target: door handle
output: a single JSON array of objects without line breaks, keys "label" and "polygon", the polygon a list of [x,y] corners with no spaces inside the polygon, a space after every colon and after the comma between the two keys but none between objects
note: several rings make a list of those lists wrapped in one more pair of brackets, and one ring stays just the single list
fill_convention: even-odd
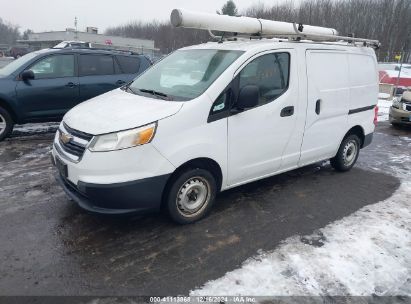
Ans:
[{"label": "door handle", "polygon": [[292,116],[294,113],[294,106],[288,106],[286,107],[281,110],[280,116],[283,117]]},{"label": "door handle", "polygon": [[119,85],[120,86],[126,83],[126,81],[120,80],[119,79],[116,83],[116,85]]},{"label": "door handle", "polygon": [[321,99],[318,99],[316,102],[315,111],[317,115],[319,115],[321,111]]},{"label": "door handle", "polygon": [[73,88],[77,86],[77,84],[72,82],[67,83],[65,86],[68,87]]}]

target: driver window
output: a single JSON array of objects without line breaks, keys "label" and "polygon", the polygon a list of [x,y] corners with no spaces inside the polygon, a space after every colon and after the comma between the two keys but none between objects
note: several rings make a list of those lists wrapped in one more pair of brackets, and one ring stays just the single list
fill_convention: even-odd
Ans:
[{"label": "driver window", "polygon": [[49,56],[35,63],[30,69],[35,75],[35,79],[53,78],[68,77],[73,77],[75,73],[74,55],[55,55],[53,56]]},{"label": "driver window", "polygon": [[240,82],[239,89],[247,85],[255,85],[259,87],[260,94],[259,105],[262,105],[273,101],[287,90],[289,82],[289,67],[290,57],[289,53],[273,53],[264,55],[257,58],[248,64],[240,73],[239,80]]}]

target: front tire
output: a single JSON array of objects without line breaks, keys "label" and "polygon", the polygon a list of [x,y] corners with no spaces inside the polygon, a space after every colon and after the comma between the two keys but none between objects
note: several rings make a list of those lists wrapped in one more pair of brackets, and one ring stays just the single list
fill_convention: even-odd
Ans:
[{"label": "front tire", "polygon": [[357,135],[352,134],[348,136],[343,140],[335,157],[329,160],[332,166],[335,170],[342,172],[349,171],[353,167],[356,162],[358,158],[361,145],[361,141]]},{"label": "front tire", "polygon": [[172,182],[167,195],[166,202],[167,209],[170,216],[174,221],[180,224],[187,224],[195,222],[205,217],[210,210],[214,202],[217,191],[217,185],[214,176],[207,170],[199,168],[190,168],[178,175]]},{"label": "front tire", "polygon": [[13,120],[11,116],[7,110],[1,107],[0,108],[0,141],[2,141],[11,134],[14,126],[14,124]]}]

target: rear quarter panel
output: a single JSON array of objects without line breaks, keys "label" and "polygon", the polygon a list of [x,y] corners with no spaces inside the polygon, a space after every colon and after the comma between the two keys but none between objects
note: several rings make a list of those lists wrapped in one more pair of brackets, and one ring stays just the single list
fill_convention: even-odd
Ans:
[{"label": "rear quarter panel", "polygon": [[[349,109],[352,110],[368,107],[375,106],[378,100],[378,76],[377,63],[374,51],[368,48],[366,49],[360,49],[355,53],[350,53],[348,57],[349,58],[350,82],[350,94]],[[362,111],[357,113],[348,115],[348,123],[350,127],[358,125],[362,127],[365,135],[373,132],[375,127],[373,122],[374,118],[374,108],[366,111]]]}]

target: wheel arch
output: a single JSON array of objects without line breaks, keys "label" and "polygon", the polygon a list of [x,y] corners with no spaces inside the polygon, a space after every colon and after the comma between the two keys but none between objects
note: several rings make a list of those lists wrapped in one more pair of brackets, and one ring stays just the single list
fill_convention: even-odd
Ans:
[{"label": "wheel arch", "polygon": [[349,130],[348,131],[342,140],[342,141],[347,137],[350,135],[357,135],[359,138],[361,142],[360,145],[361,148],[363,148],[365,139],[365,135],[364,130],[360,125],[355,125],[357,126],[354,126]]},{"label": "wheel arch", "polygon": [[0,97],[0,107],[2,107],[7,110],[10,114],[11,118],[12,118],[14,123],[17,123],[18,121],[18,117],[16,113],[9,103],[4,99],[5,98]]},{"label": "wheel arch", "polygon": [[223,178],[223,175],[221,167],[216,161],[210,158],[206,157],[199,157],[186,162],[182,164],[178,167],[176,169],[171,175],[168,179],[162,195],[162,207],[164,207],[164,203],[166,199],[166,196],[174,180],[183,172],[189,168],[199,168],[207,170],[213,175],[216,180],[217,188],[218,193],[221,190]]}]

